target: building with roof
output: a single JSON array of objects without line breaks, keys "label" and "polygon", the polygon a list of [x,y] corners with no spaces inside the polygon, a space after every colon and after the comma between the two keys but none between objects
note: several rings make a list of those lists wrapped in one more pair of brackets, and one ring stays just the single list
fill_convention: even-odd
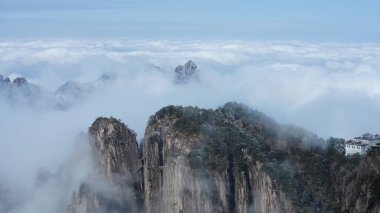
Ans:
[{"label": "building with roof", "polygon": [[353,140],[357,142],[361,142],[369,145],[370,146],[374,146],[378,144],[379,142],[380,144],[380,135],[378,134],[373,135],[369,133],[367,133],[363,134],[363,135],[359,137],[355,137]]},{"label": "building with roof", "polygon": [[370,147],[380,145],[380,135],[378,134],[373,135],[369,133],[366,133],[359,137],[355,137],[354,139],[346,141],[345,144],[345,156],[355,154],[357,153],[361,155],[365,154],[369,149]]},{"label": "building with roof", "polygon": [[366,153],[369,147],[369,145],[365,143],[361,142],[359,142],[352,140],[350,140],[346,142],[345,147],[345,156],[350,155],[358,153],[358,154],[362,155]]}]

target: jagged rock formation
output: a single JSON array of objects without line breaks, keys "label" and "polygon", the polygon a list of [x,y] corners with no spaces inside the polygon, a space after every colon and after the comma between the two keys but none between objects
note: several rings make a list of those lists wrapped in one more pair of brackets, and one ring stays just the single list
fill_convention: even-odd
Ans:
[{"label": "jagged rock formation", "polygon": [[[256,212],[270,213],[275,212],[308,212],[312,213],[335,212],[375,213],[380,211],[380,147],[375,147],[362,160],[359,156],[345,157],[340,148],[341,140],[331,138],[327,144],[321,139],[303,129],[292,126],[280,125],[260,112],[235,103],[228,103],[216,110],[209,110],[192,107],[183,107],[169,106],[162,109],[150,118],[143,141],[142,164],[139,163],[139,156],[134,133],[118,120],[101,118],[96,121],[90,129],[98,172],[108,180],[109,188],[113,194],[122,194],[129,189],[134,194],[127,199],[116,199],[124,196],[114,196],[101,191],[108,187],[99,187],[99,182],[90,181],[75,194],[68,212],[110,212],[110,208],[113,212],[137,211],[150,213],[169,212],[237,212],[241,213]],[[128,208],[139,202],[145,202],[138,209]],[[120,186],[121,191],[112,189],[115,185]],[[122,184],[129,181],[129,188]]]},{"label": "jagged rock formation", "polygon": [[45,101],[51,97],[47,94],[49,93],[41,87],[32,83],[29,83],[25,78],[21,77],[17,77],[11,82],[9,78],[5,78],[2,76],[0,76],[0,98],[6,101],[11,105],[22,105],[26,106],[45,105]]},{"label": "jagged rock formation", "polygon": [[13,84],[18,87],[20,87],[28,84],[28,82],[25,78],[21,77],[18,77],[13,80]]},{"label": "jagged rock formation", "polygon": [[135,133],[129,129],[119,120],[112,118],[105,118],[101,117],[96,120],[89,129],[91,147],[96,168],[100,176],[91,179],[81,185],[78,193],[74,193],[72,202],[67,211],[71,213],[100,212],[138,212],[141,205],[142,182],[141,171],[141,163]]},{"label": "jagged rock formation", "polygon": [[380,148],[374,148],[365,159],[346,158],[340,148],[342,140],[330,141],[328,148],[324,141],[302,129],[291,126],[278,125],[273,120],[258,112],[234,103],[229,103],[215,111],[188,107],[166,107],[159,111],[149,122],[144,141],[144,175],[146,212],[379,212],[380,202]]},{"label": "jagged rock formation", "polygon": [[216,111],[193,108],[167,107],[158,112],[151,120],[146,131],[144,142],[144,163],[145,204],[146,212],[294,212],[298,209],[293,206],[289,198],[279,190],[278,184],[266,173],[262,162],[256,160],[261,151],[264,152],[263,141],[263,135],[258,131],[249,132],[242,127],[241,121],[229,118],[229,114],[222,109]]},{"label": "jagged rock formation", "polygon": [[82,83],[75,81],[71,81],[67,82],[61,86],[53,93],[52,93],[40,86],[29,82],[23,77],[17,77],[11,82],[9,78],[6,78],[0,75],[0,99],[3,99],[5,103],[9,103],[10,105],[25,106],[41,106],[45,108],[50,108],[63,110],[67,109],[75,104],[84,100],[88,96],[110,84],[115,78],[114,76],[104,74],[96,80],[91,82]]},{"label": "jagged rock formation", "polygon": [[134,183],[138,184],[137,187],[141,186],[141,177],[139,177],[138,172],[141,168],[141,163],[136,138],[136,134],[120,121],[114,118],[105,118],[101,117],[96,120],[90,128],[89,130],[92,140],[91,144],[97,161],[96,165],[99,172],[101,174],[115,183],[122,183],[129,179]]},{"label": "jagged rock formation", "polygon": [[[208,183],[208,179],[188,166],[187,157],[193,150],[200,146],[201,140],[196,137],[187,137],[180,134],[176,134],[173,130],[173,122],[166,119],[161,120],[157,120],[157,125],[147,127],[144,143],[144,176],[146,212],[222,212],[226,205],[226,200],[219,205],[215,205],[213,198],[218,199],[220,193],[225,196],[223,177],[216,173],[215,181]],[[223,188],[218,191],[214,188],[218,187]]]},{"label": "jagged rock formation", "polygon": [[192,80],[197,80],[198,78],[198,73],[197,66],[193,61],[189,60],[184,66],[182,65],[178,65],[175,70],[176,75],[175,80],[175,82],[179,84],[183,84],[188,82]]}]

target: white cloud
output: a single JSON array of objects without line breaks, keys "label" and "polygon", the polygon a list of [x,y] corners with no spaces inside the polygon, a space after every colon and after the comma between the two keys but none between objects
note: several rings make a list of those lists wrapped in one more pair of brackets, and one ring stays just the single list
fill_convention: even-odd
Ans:
[{"label": "white cloud", "polygon": [[[126,79],[127,87],[137,93],[144,92],[145,98],[164,96],[170,101],[176,102],[170,96],[174,90],[180,92],[184,88],[179,89],[170,84],[175,66],[183,63],[190,59],[195,60],[198,64],[203,80],[208,79],[196,87],[204,90],[203,94],[219,96],[219,100],[239,100],[255,106],[279,106],[287,112],[295,111],[315,102],[321,101],[333,91],[345,94],[355,93],[366,97],[375,104],[379,104],[378,98],[380,93],[380,88],[377,83],[380,77],[380,45],[374,44],[355,44],[284,42],[215,41],[169,41],[165,40],[137,41],[122,39],[112,40],[57,40],[35,41],[4,41],[0,43],[0,61],[6,65],[0,66],[0,73],[7,75],[14,73],[25,75],[29,79],[52,90],[56,89],[50,81],[63,82],[74,79],[85,81],[93,79],[103,73],[114,73]],[[152,64],[161,67],[161,71],[147,71],[147,64]],[[323,135],[330,135],[327,129],[325,132],[317,132]],[[215,90],[215,94],[209,92]],[[231,94],[226,96],[222,94]]]},{"label": "white cloud", "polygon": [[[281,122],[299,125],[322,136],[351,137],[367,131],[380,133],[380,83],[380,44],[316,44],[297,42],[202,41],[133,41],[125,39],[112,40],[57,40],[35,41],[0,41],[0,74],[8,76],[22,75],[33,82],[47,88],[52,92],[67,80],[92,81],[105,72],[117,76],[114,84],[92,95],[82,102],[65,111],[58,111],[43,109],[10,107],[0,100],[0,135],[2,135],[0,155],[1,177],[14,180],[15,186],[22,182],[30,185],[36,170],[41,167],[52,169],[63,163],[72,150],[73,140],[78,133],[85,130],[97,116],[114,116],[120,118],[142,137],[148,117],[162,107],[169,104],[180,105],[196,105],[202,107],[216,107],[228,101],[243,102],[266,113]],[[200,82],[181,86],[173,84],[174,70],[177,65],[182,64],[191,59],[196,62],[200,71]]]}]

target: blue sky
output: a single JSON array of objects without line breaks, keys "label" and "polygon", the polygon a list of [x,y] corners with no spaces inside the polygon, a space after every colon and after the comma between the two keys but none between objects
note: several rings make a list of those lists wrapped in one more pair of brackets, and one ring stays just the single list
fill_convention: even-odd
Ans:
[{"label": "blue sky", "polygon": [[265,40],[296,40],[319,41],[362,42],[380,42],[380,1],[374,0],[337,0],[333,1],[323,0],[314,1],[288,0],[277,1],[271,0],[262,1],[244,0],[229,1],[225,0],[195,0],[191,1],[177,0],[164,0],[160,1],[146,0],[111,0],[105,1],[92,0],[0,0],[0,38],[17,38],[76,37],[85,38],[120,37],[150,39],[242,39]]}]

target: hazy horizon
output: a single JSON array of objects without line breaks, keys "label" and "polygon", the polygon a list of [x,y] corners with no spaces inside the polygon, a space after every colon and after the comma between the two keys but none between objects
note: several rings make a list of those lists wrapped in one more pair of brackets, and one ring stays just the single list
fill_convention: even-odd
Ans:
[{"label": "hazy horizon", "polygon": [[[325,138],[332,136],[349,138],[368,131],[376,133],[378,122],[375,115],[380,114],[379,105],[380,88],[376,83],[380,77],[377,70],[380,54],[380,45],[374,44],[319,43],[301,42],[274,42],[227,40],[212,41],[190,40],[141,40],[119,39],[88,40],[83,39],[53,40],[12,40],[0,42],[0,74],[11,79],[20,76],[52,93],[68,81],[89,82],[94,81],[104,74],[116,77],[114,84],[105,88],[106,94],[101,89],[67,110],[81,107],[95,108],[98,98],[107,95],[109,103],[119,103],[127,106],[129,97],[146,97],[144,101],[151,104],[160,99],[159,104],[146,111],[142,111],[141,117],[134,116],[132,121],[126,120],[142,137],[147,118],[160,108],[168,104],[187,105],[215,108],[229,101],[240,102],[265,113],[282,123],[298,125]],[[193,60],[198,64],[200,82],[179,87],[173,83],[175,67],[188,61]],[[110,109],[103,107],[102,111],[95,111],[91,118],[104,115],[125,116],[130,113],[135,115],[140,113],[119,109]],[[43,114],[45,105],[40,106],[28,106],[16,107],[11,110],[24,110],[29,108]],[[119,94],[122,88],[130,91],[124,94]],[[181,97],[180,93],[187,94],[186,98]],[[125,99],[125,103],[119,101],[119,97]],[[198,95],[199,90],[204,95]]]},{"label": "hazy horizon", "polygon": [[[161,108],[168,105],[195,106],[214,109],[230,101],[242,103],[271,117],[281,124],[290,124],[301,127],[325,139],[331,136],[349,139],[367,132],[380,133],[380,24],[380,1],[324,0],[310,2],[298,0],[274,1],[241,0],[237,1],[217,0],[201,1],[165,0],[161,1],[145,0],[112,0],[108,1],[94,0],[0,0],[0,75],[13,79],[22,76],[31,84],[19,88],[13,84],[0,82],[0,209],[10,213],[40,213],[61,212],[73,193],[91,172],[86,135],[89,126],[99,116],[112,116],[121,120],[137,133],[138,139],[142,139],[149,117]],[[197,64],[199,79],[180,85],[175,82],[175,68],[190,60]],[[49,177],[42,185],[35,184],[41,172]]]},{"label": "hazy horizon", "polygon": [[380,42],[380,27],[378,23],[380,16],[377,10],[380,6],[379,2],[370,0],[360,1],[323,1],[308,2],[297,0],[279,1],[252,1],[244,0],[236,1],[220,0],[200,1],[202,0],[189,1],[167,0],[161,1],[145,0],[141,1],[131,0],[124,1],[114,0],[104,2],[99,0],[93,1],[85,0],[81,1],[45,0],[37,0],[32,2],[25,0],[2,0],[0,4],[0,38],[17,38],[21,39],[30,38],[117,38],[124,37],[132,39],[237,39],[260,40],[296,40],[310,42]]}]

